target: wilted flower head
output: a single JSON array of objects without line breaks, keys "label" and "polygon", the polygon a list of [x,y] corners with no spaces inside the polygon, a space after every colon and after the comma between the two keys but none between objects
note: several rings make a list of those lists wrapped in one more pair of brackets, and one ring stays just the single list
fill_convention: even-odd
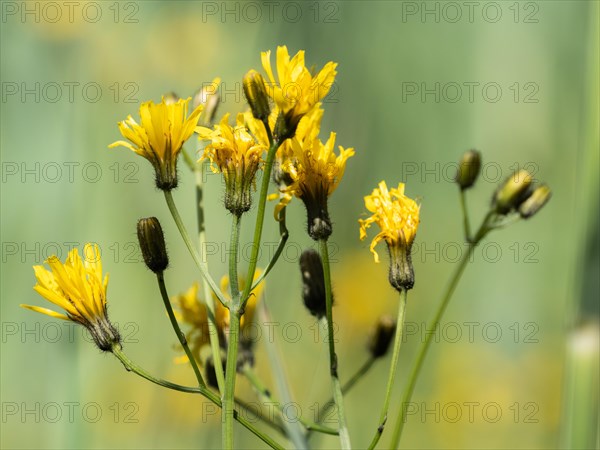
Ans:
[{"label": "wilted flower head", "polygon": [[154,167],[156,175],[156,186],[162,190],[170,190],[177,187],[177,158],[186,140],[193,134],[203,107],[201,104],[187,117],[189,99],[169,100],[163,98],[161,102],[157,104],[151,101],[142,103],[139,110],[140,118],[140,125],[135,121],[131,115],[118,124],[121,134],[131,142],[119,140],[111,144],[109,148],[123,146],[146,158]]},{"label": "wilted flower head", "polygon": [[250,133],[246,121],[252,122],[251,126],[264,130],[264,123],[248,115],[238,114],[235,127],[228,124],[230,114],[226,114],[218,125],[217,123],[212,130],[205,127],[198,127],[197,131],[201,140],[210,140],[201,159],[209,159],[211,163],[211,170],[215,173],[221,172],[224,177],[226,186],[225,201],[226,208],[234,214],[240,214],[251,209],[251,190],[254,185],[256,173],[264,162],[263,155],[267,147]]},{"label": "wilted flower head", "polygon": [[33,266],[37,280],[34,290],[47,300],[65,310],[66,314],[60,313],[46,308],[29,305],[20,305],[23,307],[53,317],[71,321],[84,326],[90,333],[97,346],[104,351],[111,351],[113,345],[120,344],[120,335],[107,318],[106,292],[108,284],[108,274],[102,278],[102,264],[98,247],[87,243],[84,248],[84,262],[81,258],[76,248],[70,251],[65,262],[61,262],[57,256],[52,256],[45,262],[50,266],[51,272],[41,265]]},{"label": "wilted flower head", "polygon": [[390,282],[396,289],[411,289],[414,283],[414,275],[410,252],[419,224],[419,205],[413,200],[404,195],[404,183],[399,183],[398,188],[388,189],[385,181],[381,181],[378,188],[373,190],[372,194],[364,197],[365,206],[373,214],[368,219],[359,219],[360,227],[360,239],[364,240],[367,235],[367,230],[374,222],[378,225],[380,230],[371,243],[370,249],[374,256],[375,262],[379,262],[379,257],[375,249],[376,245],[383,239],[387,243],[391,261],[389,274]]}]

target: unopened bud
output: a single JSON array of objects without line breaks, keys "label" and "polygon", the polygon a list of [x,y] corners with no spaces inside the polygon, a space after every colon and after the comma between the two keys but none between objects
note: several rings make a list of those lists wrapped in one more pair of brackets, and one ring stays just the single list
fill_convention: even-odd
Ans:
[{"label": "unopened bud", "polygon": [[531,185],[532,177],[527,170],[522,169],[512,174],[496,191],[493,198],[492,204],[498,214],[506,214],[512,209],[516,209],[527,197],[529,193],[528,191]]},{"label": "unopened bud", "polygon": [[199,124],[208,124],[212,123],[216,114],[220,101],[220,96],[218,92],[221,80],[217,77],[212,82],[203,84],[202,88],[195,93],[192,102],[193,109],[197,108],[200,104],[204,106],[203,111],[199,120]]},{"label": "unopened bud", "polygon": [[179,99],[179,97],[176,93],[172,92],[166,93],[163,97],[166,104],[172,104],[176,103]]},{"label": "unopened bud", "polygon": [[318,252],[312,249],[309,249],[302,252],[300,259],[300,266],[303,283],[302,297],[305,306],[314,317],[321,318],[326,315],[326,294],[323,267],[321,258]]},{"label": "unopened bud", "polygon": [[244,93],[252,111],[254,117],[264,122],[267,120],[270,114],[270,106],[264,80],[261,74],[255,70],[251,70],[243,77],[243,87]]},{"label": "unopened bud", "polygon": [[481,154],[476,150],[470,150],[464,153],[460,161],[455,180],[462,190],[468,189],[473,186],[479,175],[481,168]]},{"label": "unopened bud", "polygon": [[534,189],[530,196],[524,201],[520,204],[519,209],[519,213],[522,218],[526,219],[531,217],[537,213],[550,199],[552,194],[550,189],[547,185],[543,184]]},{"label": "unopened bud", "polygon": [[143,218],[138,221],[137,228],[137,232],[139,243],[146,266],[156,274],[162,273],[167,267],[169,263],[164,236],[160,223],[154,216],[149,218]]},{"label": "unopened bud", "polygon": [[370,352],[374,359],[384,356],[387,352],[395,334],[396,330],[396,324],[393,318],[387,314],[379,318],[373,333],[370,338],[368,346]]}]

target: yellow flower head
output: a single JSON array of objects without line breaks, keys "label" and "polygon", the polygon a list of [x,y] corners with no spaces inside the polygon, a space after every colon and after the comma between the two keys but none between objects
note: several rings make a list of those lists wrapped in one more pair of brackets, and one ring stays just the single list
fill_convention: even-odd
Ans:
[{"label": "yellow flower head", "polygon": [[292,136],[300,119],[327,95],[335,80],[337,63],[329,62],[316,74],[312,74],[305,66],[305,53],[302,49],[290,59],[287,46],[278,46],[276,56],[277,80],[276,80],[271,66],[270,51],[262,52],[261,57],[263,67],[269,80],[267,84],[267,93],[273,99],[281,113],[285,124],[286,131],[275,132],[283,139]]},{"label": "yellow flower head", "polygon": [[96,245],[86,244],[84,248],[84,262],[81,258],[76,248],[70,251],[64,264],[54,254],[45,262],[50,266],[51,272],[41,265],[33,267],[37,280],[34,290],[47,300],[65,310],[66,314],[61,313],[42,307],[27,305],[20,306],[53,317],[71,321],[81,324],[89,330],[97,346],[104,351],[110,351],[112,346],[120,343],[120,336],[107,318],[106,292],[109,278],[108,274],[102,278],[102,265],[99,250]]},{"label": "yellow flower head", "polygon": [[249,129],[259,130],[266,135],[263,123],[248,115],[238,114],[235,127],[229,125],[229,114],[226,114],[219,124],[215,125],[213,130],[205,127],[198,127],[199,140],[209,140],[210,142],[205,149],[201,159],[209,159],[211,163],[211,170],[215,173],[222,172],[226,185],[225,204],[226,208],[235,214],[240,214],[250,209],[251,203],[251,189],[254,184],[256,172],[264,163],[263,154],[267,147],[262,143],[262,139],[252,134]]},{"label": "yellow flower head", "polygon": [[130,141],[117,141],[111,144],[109,148],[123,146],[146,158],[154,167],[156,174],[156,184],[159,189],[170,190],[177,186],[177,157],[187,139],[193,134],[203,107],[201,104],[187,117],[189,98],[185,100],[168,101],[163,98],[161,102],[157,104],[151,101],[142,103],[139,111],[141,123],[139,124],[130,116],[118,124],[121,134]]},{"label": "yellow flower head", "polygon": [[413,200],[404,195],[404,183],[399,183],[398,188],[392,188],[389,192],[385,181],[381,181],[378,188],[374,189],[372,194],[364,197],[365,206],[373,215],[367,219],[359,220],[360,226],[360,239],[364,240],[367,235],[366,231],[373,223],[377,223],[381,231],[376,235],[371,244],[370,249],[374,256],[375,261],[380,262],[375,247],[381,240],[385,240],[390,248],[398,247],[409,248],[414,240],[419,223],[419,212],[420,206]]},{"label": "yellow flower head", "polygon": [[397,189],[393,188],[388,191],[385,181],[381,181],[378,188],[374,189],[372,194],[364,197],[366,207],[373,215],[365,220],[359,220],[360,226],[360,239],[364,240],[367,235],[366,231],[372,223],[378,223],[380,230],[371,243],[370,249],[374,256],[375,262],[379,262],[379,257],[375,249],[378,242],[385,240],[388,246],[390,256],[389,279],[390,284],[399,292],[412,289],[414,282],[414,273],[411,256],[411,249],[419,223],[419,205],[413,200],[404,195],[404,184],[400,182]]},{"label": "yellow flower head", "polygon": [[331,132],[328,140],[324,143],[318,138],[323,110],[317,106],[300,121],[296,134],[293,139],[287,140],[280,149],[281,169],[288,177],[290,181],[289,185],[283,189],[281,199],[275,213],[276,219],[281,209],[291,201],[292,195],[300,198],[306,206],[308,217],[308,231],[310,236],[316,240],[328,237],[331,233],[331,227],[327,207],[328,197],[335,191],[343,176],[348,158],[354,155],[354,148],[345,149],[340,145],[337,156],[334,150],[336,134]]}]

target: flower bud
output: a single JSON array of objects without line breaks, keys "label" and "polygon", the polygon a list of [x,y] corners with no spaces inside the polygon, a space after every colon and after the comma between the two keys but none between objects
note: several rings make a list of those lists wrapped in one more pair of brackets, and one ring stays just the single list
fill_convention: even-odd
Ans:
[{"label": "flower bud", "polygon": [[204,107],[202,114],[199,120],[199,124],[208,124],[212,123],[216,114],[220,101],[220,95],[218,94],[218,90],[221,81],[218,77],[209,83],[204,83],[202,87],[195,93],[192,100],[192,104],[194,109],[201,105],[205,106]]},{"label": "flower bud", "polygon": [[326,294],[323,267],[321,258],[318,252],[312,249],[309,249],[302,252],[300,259],[300,267],[302,276],[303,286],[302,295],[304,304],[311,314],[320,319],[326,315]]},{"label": "flower bud", "polygon": [[481,168],[481,153],[474,149],[466,152],[462,155],[459,165],[455,180],[462,190],[465,190],[473,186],[479,175]]},{"label": "flower bud", "polygon": [[152,217],[148,218],[143,218],[138,221],[137,228],[138,239],[144,260],[147,267],[156,274],[162,273],[167,267],[169,263],[164,236],[161,226],[157,218]]},{"label": "flower bud", "polygon": [[525,200],[530,192],[528,192],[532,182],[532,178],[528,171],[523,169],[512,174],[503,184],[499,186],[494,195],[492,205],[498,214],[507,214],[510,210],[518,208],[521,203]]},{"label": "flower bud", "polygon": [[552,194],[550,189],[547,185],[543,184],[534,189],[530,196],[523,201],[520,205],[518,210],[521,217],[525,219],[529,218],[536,214],[549,200]]},{"label": "flower bud", "polygon": [[255,70],[251,70],[243,77],[243,87],[244,93],[252,111],[254,117],[264,122],[267,120],[270,114],[270,106],[264,80],[261,74]]},{"label": "flower bud", "polygon": [[368,346],[370,352],[374,359],[384,356],[388,350],[396,331],[396,324],[393,318],[387,314],[379,318],[373,333],[370,338]]},{"label": "flower bud", "polygon": [[178,102],[180,98],[179,97],[177,94],[171,91],[163,96],[164,100],[166,104],[174,104]]}]

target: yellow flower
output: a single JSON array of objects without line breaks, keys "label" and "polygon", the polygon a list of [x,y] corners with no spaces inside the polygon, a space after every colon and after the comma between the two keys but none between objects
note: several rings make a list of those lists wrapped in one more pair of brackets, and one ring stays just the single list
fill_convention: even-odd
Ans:
[{"label": "yellow flower", "polygon": [[141,120],[140,125],[130,116],[118,124],[121,134],[130,141],[117,141],[111,144],[109,148],[123,146],[146,158],[154,167],[156,174],[156,184],[159,189],[170,190],[177,186],[177,157],[187,139],[193,134],[203,107],[201,104],[187,117],[189,98],[185,100],[168,101],[163,98],[161,102],[157,104],[151,101],[142,103],[139,112]]},{"label": "yellow flower", "polygon": [[334,150],[336,135],[333,131],[325,144],[318,138],[323,110],[317,106],[301,120],[294,138],[287,141],[281,147],[281,169],[289,178],[290,182],[288,186],[282,189],[281,201],[274,212],[277,219],[280,210],[290,202],[293,196],[300,198],[306,206],[308,217],[308,233],[315,240],[327,238],[331,233],[331,225],[328,213],[327,201],[339,184],[343,176],[345,170],[347,159],[354,155],[354,148],[345,149],[339,145],[339,152],[337,156]]},{"label": "yellow flower", "polygon": [[109,278],[107,274],[103,279],[102,272],[102,265],[99,250],[96,245],[86,244],[84,248],[85,263],[83,262],[76,248],[70,251],[64,264],[54,254],[45,262],[50,266],[51,272],[40,265],[33,267],[37,280],[34,290],[47,300],[65,310],[66,314],[61,313],[42,307],[27,305],[20,306],[53,317],[71,321],[81,324],[89,330],[97,346],[104,351],[110,351],[112,346],[120,343],[120,335],[108,320],[107,313],[106,292]]},{"label": "yellow flower", "polygon": [[302,49],[295,55],[291,59],[286,46],[277,47],[276,66],[278,79],[276,80],[272,69],[270,57],[271,51],[261,52],[262,64],[270,83],[267,83],[267,93],[273,99],[280,111],[283,122],[285,122],[284,129],[274,132],[283,140],[293,135],[300,119],[327,95],[335,80],[337,63],[329,62],[314,76],[305,66],[305,53]]},{"label": "yellow flower", "polygon": [[381,181],[378,188],[373,190],[372,194],[364,197],[366,208],[374,214],[366,220],[359,220],[360,226],[360,239],[364,240],[367,235],[366,231],[373,223],[377,223],[381,231],[376,235],[371,244],[370,249],[374,256],[375,261],[380,262],[375,247],[381,240],[385,240],[390,247],[394,247],[400,245],[405,247],[410,245],[414,240],[419,223],[419,205],[413,200],[404,195],[405,183],[399,183],[398,188],[392,188],[389,192],[385,181]]},{"label": "yellow flower", "polygon": [[[226,186],[225,201],[226,208],[234,214],[240,214],[251,209],[251,189],[254,185],[256,173],[263,163],[263,154],[267,147],[261,142],[263,138],[255,137],[249,130],[249,126],[265,135],[266,131],[262,122],[248,115],[238,114],[235,128],[229,125],[229,114],[226,114],[219,124],[214,125],[214,130],[203,127],[196,128],[200,139],[211,141],[205,149],[201,159],[208,158],[211,162],[211,170],[215,173],[222,172],[224,177]],[[247,122],[252,124],[247,127]]]},{"label": "yellow flower", "polygon": [[375,249],[376,245],[382,240],[386,241],[390,255],[390,267],[389,280],[393,287],[399,290],[412,288],[414,284],[414,273],[410,253],[419,223],[419,214],[420,206],[413,200],[404,195],[404,184],[400,182],[397,189],[392,188],[389,192],[385,181],[381,181],[378,188],[374,189],[372,194],[364,197],[366,207],[373,215],[365,220],[359,219],[360,227],[360,239],[364,240],[367,235],[366,231],[373,223],[377,223],[380,230],[371,243],[370,249],[374,256],[375,262],[379,262],[379,257]]}]

